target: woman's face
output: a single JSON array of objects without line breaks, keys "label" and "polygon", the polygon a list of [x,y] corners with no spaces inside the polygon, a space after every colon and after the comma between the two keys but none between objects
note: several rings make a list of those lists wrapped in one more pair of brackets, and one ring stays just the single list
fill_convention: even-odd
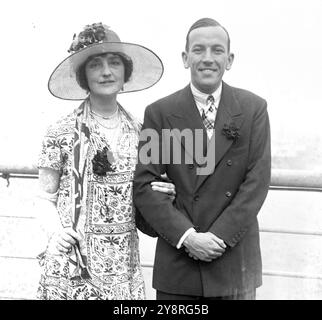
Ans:
[{"label": "woman's face", "polygon": [[86,63],[85,70],[88,86],[92,95],[108,96],[112,95],[116,95],[122,88],[124,84],[124,79],[125,67],[122,60],[119,55],[111,53],[108,53],[100,55],[94,57]]}]

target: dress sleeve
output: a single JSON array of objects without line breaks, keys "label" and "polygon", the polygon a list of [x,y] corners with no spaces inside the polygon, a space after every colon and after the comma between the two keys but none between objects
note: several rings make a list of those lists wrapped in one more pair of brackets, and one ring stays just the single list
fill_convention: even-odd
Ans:
[{"label": "dress sleeve", "polygon": [[41,152],[40,153],[38,161],[38,168],[48,168],[60,171],[62,170],[63,159],[61,149],[60,142],[57,136],[54,131],[50,128],[49,128],[42,142]]}]

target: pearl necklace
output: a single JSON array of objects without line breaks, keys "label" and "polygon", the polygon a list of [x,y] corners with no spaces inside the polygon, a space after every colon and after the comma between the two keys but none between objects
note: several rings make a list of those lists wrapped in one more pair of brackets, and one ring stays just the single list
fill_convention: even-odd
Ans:
[{"label": "pearl necklace", "polygon": [[92,117],[95,122],[99,125],[107,129],[113,129],[117,128],[120,124],[120,118],[117,113],[113,118],[105,119],[104,124],[97,119],[93,113],[92,116]]},{"label": "pearl necklace", "polygon": [[91,107],[90,110],[90,111],[92,115],[96,116],[105,120],[109,120],[117,116],[119,109],[117,104],[117,107],[114,113],[109,116],[103,116],[95,112],[94,113],[94,109],[93,111]]}]

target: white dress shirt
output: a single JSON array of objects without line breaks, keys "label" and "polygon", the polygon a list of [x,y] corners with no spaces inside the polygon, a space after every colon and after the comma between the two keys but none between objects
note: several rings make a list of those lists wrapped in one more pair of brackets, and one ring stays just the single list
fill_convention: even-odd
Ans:
[{"label": "white dress shirt", "polygon": [[[212,94],[206,94],[200,91],[191,83],[190,85],[193,96],[200,114],[202,116],[203,112],[205,113],[208,118],[214,121],[215,121],[218,107],[220,102],[221,95],[222,89],[222,82],[220,85]],[[207,113],[209,108],[209,105],[207,105],[207,98],[211,95],[212,95],[214,99],[213,112],[209,113]],[[214,132],[214,129],[207,129],[207,134],[209,139],[211,138]]]}]

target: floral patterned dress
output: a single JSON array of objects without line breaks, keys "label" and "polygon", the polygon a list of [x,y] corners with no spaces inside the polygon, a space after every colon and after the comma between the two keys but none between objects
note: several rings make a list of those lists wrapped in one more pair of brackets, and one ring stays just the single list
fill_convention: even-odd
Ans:
[{"label": "floral patterned dress", "polygon": [[[107,176],[99,176],[93,173],[92,160],[98,149],[106,147],[111,150],[105,135],[100,126],[89,118],[90,141],[87,153],[88,161],[85,167],[84,194],[81,205],[81,210],[77,230],[83,237],[80,247],[81,252],[86,258],[90,278],[73,277],[75,266],[71,257],[74,253],[55,255],[45,251],[40,257],[41,277],[37,295],[39,299],[76,299],[80,300],[95,299],[115,300],[145,299],[145,289],[139,255],[139,241],[134,219],[134,211],[132,199],[132,185],[137,156],[138,132],[128,119],[123,112],[119,111],[120,117],[120,132],[117,142],[117,149],[113,151],[115,160],[113,172],[107,172]],[[44,139],[38,165],[39,168],[49,168],[61,171],[61,178],[58,192],[57,211],[63,227],[72,226],[72,170],[75,120],[78,118],[76,110],[71,114],[65,117],[49,128]]]}]

